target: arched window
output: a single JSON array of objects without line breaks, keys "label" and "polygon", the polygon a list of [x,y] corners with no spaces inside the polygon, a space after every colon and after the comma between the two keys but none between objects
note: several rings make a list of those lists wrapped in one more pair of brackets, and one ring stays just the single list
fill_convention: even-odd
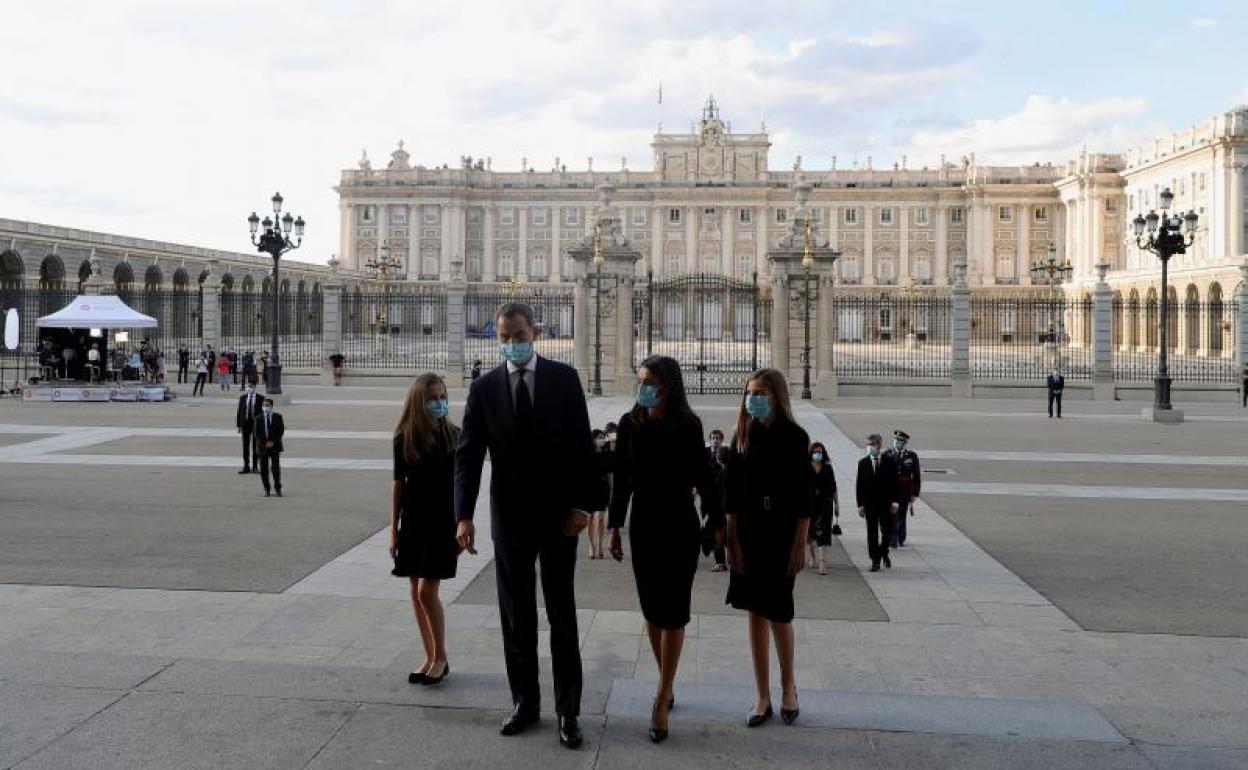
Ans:
[{"label": "arched window", "polygon": [[1149,348],[1155,348],[1158,344],[1159,326],[1158,305],[1158,301],[1156,289],[1150,288],[1145,301],[1145,345]]},{"label": "arched window", "polygon": [[1199,294],[1195,285],[1187,286],[1184,308],[1185,331],[1186,337],[1186,352],[1193,355],[1200,349],[1200,334],[1201,330]]},{"label": "arched window", "polygon": [[1210,355],[1215,356],[1223,355],[1224,343],[1223,327],[1224,319],[1224,307],[1221,287],[1217,282],[1210,286],[1208,293],[1208,315],[1207,330],[1208,348]]}]

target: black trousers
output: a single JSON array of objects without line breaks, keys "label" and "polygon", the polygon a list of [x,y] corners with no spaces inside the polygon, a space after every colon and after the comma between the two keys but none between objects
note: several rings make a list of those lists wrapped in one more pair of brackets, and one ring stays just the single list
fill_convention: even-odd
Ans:
[{"label": "black trousers", "polygon": [[260,466],[260,474],[263,487],[266,492],[270,490],[270,472],[272,475],[272,484],[279,493],[282,489],[280,459],[280,453],[261,448],[257,450]]},{"label": "black trousers", "polygon": [[561,716],[578,717],[582,688],[582,672],[574,593],[574,573],[578,538],[551,534],[537,542],[515,543],[495,540],[495,560],[501,624],[506,668],[514,705],[534,714],[540,713],[540,702],[536,592],[536,561],[540,558],[542,587],[549,625],[556,712]]},{"label": "black trousers", "polygon": [[1048,396],[1048,413],[1049,417],[1054,417],[1054,407],[1056,403],[1056,416],[1060,418],[1062,409],[1061,405],[1062,395],[1060,392],[1049,391]]},{"label": "black trousers", "polygon": [[910,503],[904,502],[899,504],[898,512],[893,519],[889,542],[893,548],[905,543],[907,530],[906,525],[906,519],[909,512]]},{"label": "black trousers", "polygon": [[195,382],[193,388],[193,395],[202,395],[207,381],[207,373],[197,373]]},{"label": "black trousers", "polygon": [[252,463],[251,459],[254,454],[256,464],[259,465],[261,453],[255,444],[254,433],[253,429],[245,427],[241,429],[243,459],[245,468],[251,467]]},{"label": "black trousers", "polygon": [[186,383],[189,379],[189,364],[179,364],[178,370],[177,381],[179,383]]},{"label": "black trousers", "polygon": [[888,556],[889,544],[892,538],[892,529],[893,517],[887,508],[882,511],[868,509],[865,516],[867,532],[869,557],[873,565],[878,565],[884,557]]}]

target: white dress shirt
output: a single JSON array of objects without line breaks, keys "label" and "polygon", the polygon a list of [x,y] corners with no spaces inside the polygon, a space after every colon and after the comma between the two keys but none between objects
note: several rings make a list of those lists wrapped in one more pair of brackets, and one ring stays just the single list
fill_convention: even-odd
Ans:
[{"label": "white dress shirt", "polygon": [[[535,370],[538,357],[535,352],[532,357],[522,365],[525,369],[525,383],[528,389],[531,402],[535,403]],[[509,377],[509,383],[514,407],[519,378],[519,371],[521,367],[508,360],[506,364]]]}]

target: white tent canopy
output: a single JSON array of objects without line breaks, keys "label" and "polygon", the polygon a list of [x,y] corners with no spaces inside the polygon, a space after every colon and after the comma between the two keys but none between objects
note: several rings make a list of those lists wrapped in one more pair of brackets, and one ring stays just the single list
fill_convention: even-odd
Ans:
[{"label": "white tent canopy", "polygon": [[45,328],[146,328],[158,326],[156,319],[133,310],[116,295],[79,295],[65,307],[56,312],[38,319],[37,326]]}]

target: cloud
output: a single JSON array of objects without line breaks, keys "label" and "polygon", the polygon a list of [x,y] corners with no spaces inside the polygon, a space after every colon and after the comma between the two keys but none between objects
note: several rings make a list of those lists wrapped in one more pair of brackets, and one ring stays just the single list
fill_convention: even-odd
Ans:
[{"label": "cloud", "polygon": [[1191,20],[1190,25],[1192,28],[1199,29],[1211,28],[1217,26],[1219,22],[1217,19],[1206,17],[1196,17]]},{"label": "cloud", "polygon": [[1094,151],[1122,151],[1158,129],[1139,124],[1148,107],[1147,99],[1137,97],[1114,97],[1082,102],[1031,94],[1018,111],[998,118],[977,120],[947,130],[927,130],[916,132],[908,143],[912,151],[919,154],[976,152],[978,161],[992,163],[1026,163],[1049,160],[1056,162],[1064,159],[1083,145]]}]

